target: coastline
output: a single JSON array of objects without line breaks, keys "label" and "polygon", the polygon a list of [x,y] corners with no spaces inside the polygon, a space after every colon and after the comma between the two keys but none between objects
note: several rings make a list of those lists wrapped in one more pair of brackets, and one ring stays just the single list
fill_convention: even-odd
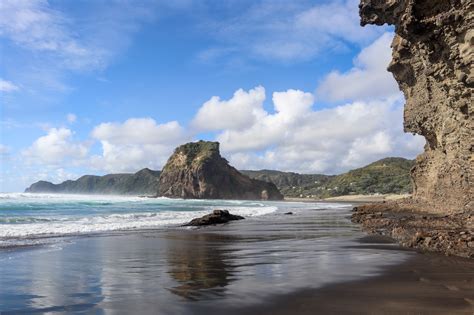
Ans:
[{"label": "coastline", "polygon": [[[3,276],[0,288],[0,309],[2,313],[19,312],[23,313],[65,311],[98,312],[102,311],[136,313],[145,308],[153,313],[176,314],[195,314],[200,309],[224,311],[235,306],[241,307],[263,303],[273,296],[281,294],[290,294],[306,287],[320,287],[328,284],[362,278],[379,274],[384,267],[402,262],[411,254],[397,250],[398,246],[391,244],[386,246],[396,250],[369,247],[356,241],[365,235],[349,220],[350,206],[299,204],[283,204],[279,212],[245,219],[222,225],[197,228],[174,227],[170,228],[93,234],[65,237],[53,240],[42,246],[32,246],[28,248],[12,248],[0,251],[0,272]],[[293,215],[284,215],[288,206],[293,209]]]},{"label": "coastline", "polygon": [[[9,290],[17,284],[15,279],[30,279],[36,286],[20,287],[33,290],[20,298],[32,298],[31,306],[16,307],[12,304],[3,305],[3,313],[43,311],[96,312],[104,311],[133,313],[144,312],[166,314],[207,314],[211,313],[242,314],[386,313],[447,314],[471,314],[474,309],[474,260],[431,254],[420,254],[411,250],[404,250],[388,238],[381,236],[363,236],[362,232],[355,239],[339,248],[313,247],[325,238],[313,238],[319,229],[311,229],[312,224],[294,214],[289,222],[288,216],[278,216],[277,222],[269,223],[264,220],[244,220],[225,225],[200,228],[118,232],[69,238],[60,248],[20,251],[17,258],[0,261],[0,270],[5,276],[3,290]],[[336,277],[331,281],[317,282],[328,276],[328,268],[338,262],[350,262],[329,273]],[[370,257],[387,262],[369,269],[372,263]],[[350,251],[361,253],[359,258],[351,260]],[[320,259],[311,253],[324,252]],[[13,274],[26,272],[23,278]],[[15,265],[15,269],[8,269],[9,264]],[[326,259],[339,257],[335,262]],[[0,297],[5,294],[0,287]]]},{"label": "coastline", "polygon": [[285,197],[284,201],[295,202],[335,202],[340,203],[338,202],[349,203],[358,203],[356,204],[365,203],[373,203],[386,201],[399,200],[410,197],[410,194],[379,194],[377,195],[346,195],[334,197],[318,199],[316,198],[311,198]]},{"label": "coastline", "polygon": [[5,312],[103,311],[135,313],[144,309],[152,313],[175,314],[207,314],[211,312],[225,312],[229,314],[312,314],[316,311],[323,313],[400,312],[407,310],[417,313],[424,309],[431,313],[469,314],[474,291],[474,260],[430,254],[422,255],[414,251],[401,248],[389,238],[375,235],[368,236],[349,220],[351,207],[347,205],[341,208],[331,204],[318,209],[316,202],[314,207],[308,204],[292,204],[293,215],[284,215],[283,209],[276,213],[222,225],[199,228],[173,228],[113,232],[65,237],[56,244],[0,252],[5,255],[0,261],[0,272],[4,275],[0,298],[5,304],[0,307]]}]

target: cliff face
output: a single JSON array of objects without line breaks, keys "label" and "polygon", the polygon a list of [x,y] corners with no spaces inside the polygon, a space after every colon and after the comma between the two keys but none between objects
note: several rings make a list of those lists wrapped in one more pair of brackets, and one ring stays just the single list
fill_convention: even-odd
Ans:
[{"label": "cliff face", "polygon": [[58,193],[81,194],[106,194],[129,195],[155,195],[158,188],[159,171],[155,171],[145,168],[133,174],[110,174],[102,176],[85,175],[76,180],[69,180],[59,184],[55,184],[45,181],[40,181],[33,184],[24,192],[35,193]]},{"label": "cliff face", "polygon": [[219,142],[210,142],[201,141],[197,142],[185,144],[177,148],[164,167],[159,180],[159,196],[182,198],[211,199],[250,199],[279,200],[283,197],[274,184],[258,180],[252,179],[242,174],[234,168],[219,154]]},{"label": "cliff face", "polygon": [[361,0],[360,7],[361,25],[372,24],[381,25],[387,23],[395,26],[396,34],[392,44],[393,51],[391,64],[388,69],[394,76],[405,96],[404,127],[405,131],[422,135],[426,138],[425,152],[417,157],[416,164],[412,170],[412,177],[414,185],[414,200],[421,202],[440,212],[460,212],[473,210],[473,187],[472,178],[474,138],[473,134],[472,103],[472,92],[474,85],[474,69],[472,64],[474,57],[474,1],[470,0]]}]

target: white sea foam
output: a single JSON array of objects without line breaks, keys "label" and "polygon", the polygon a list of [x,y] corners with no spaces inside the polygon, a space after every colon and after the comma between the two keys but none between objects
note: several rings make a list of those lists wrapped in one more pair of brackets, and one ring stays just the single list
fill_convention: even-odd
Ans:
[{"label": "white sea foam", "polygon": [[[53,234],[60,235],[90,233],[106,231],[141,229],[182,224],[192,219],[210,213],[205,209],[204,211],[166,211],[154,213],[143,213],[113,214],[106,216],[99,216],[85,217],[75,221],[70,220],[66,221],[58,221],[52,218],[50,222],[20,224],[16,224],[4,225],[0,231],[0,237],[7,238],[46,235],[51,235]],[[275,207],[263,207],[259,208],[233,208],[232,213],[247,217],[258,216],[271,213],[278,209]]]},{"label": "white sea foam", "polygon": [[160,198],[148,198],[132,196],[88,195],[55,194],[2,193],[0,197],[0,243],[12,239],[58,235],[83,234],[110,231],[157,228],[167,226],[179,225],[206,214],[215,209],[228,209],[234,214],[249,217],[267,215],[277,211],[298,211],[298,209],[309,209],[321,211],[333,211],[338,208],[347,207],[347,205],[331,203],[272,202],[229,200],[191,200]]},{"label": "white sea foam", "polygon": [[274,205],[266,205],[260,202],[244,201],[190,200],[159,198],[148,198],[121,196],[79,195],[57,194],[39,194],[15,193],[13,194],[0,194],[0,238],[6,239],[55,235],[81,234],[108,231],[155,228],[182,224],[196,217],[204,215],[217,208],[229,209],[232,213],[248,217],[265,215],[275,211],[279,208]]}]

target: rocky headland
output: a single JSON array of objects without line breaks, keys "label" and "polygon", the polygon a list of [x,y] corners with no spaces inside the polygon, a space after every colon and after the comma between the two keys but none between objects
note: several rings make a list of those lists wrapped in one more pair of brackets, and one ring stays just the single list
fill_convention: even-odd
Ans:
[{"label": "rocky headland", "polygon": [[283,196],[275,185],[271,183],[249,178],[230,165],[227,160],[220,155],[218,142],[199,141],[185,144],[176,148],[174,152],[165,165],[160,176],[159,183],[159,196],[175,198],[217,199],[282,200]]},{"label": "rocky headland", "polygon": [[474,233],[473,212],[473,188],[472,177],[474,144],[472,111],[473,101],[474,73],[472,63],[474,59],[474,2],[470,0],[431,1],[427,0],[361,0],[360,6],[361,24],[394,25],[396,33],[392,44],[393,57],[388,69],[394,76],[405,96],[404,131],[422,135],[426,140],[425,150],[417,159],[411,173],[413,184],[413,197],[407,200],[356,207],[353,219],[369,231],[390,235],[406,246],[464,256],[472,257],[474,244],[471,237]]}]

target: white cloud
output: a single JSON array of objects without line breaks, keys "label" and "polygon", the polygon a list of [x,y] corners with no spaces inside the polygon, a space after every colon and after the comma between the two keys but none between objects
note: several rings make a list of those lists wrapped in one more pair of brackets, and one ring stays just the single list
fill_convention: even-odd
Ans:
[{"label": "white cloud", "polygon": [[318,88],[318,95],[331,101],[350,100],[356,99],[363,100],[384,97],[389,97],[400,94],[397,84],[391,73],[386,70],[391,59],[391,50],[390,46],[393,35],[392,33],[385,33],[370,45],[362,50],[358,55],[354,61],[354,67],[347,72],[343,73],[336,71],[331,72],[323,81]]},{"label": "white cloud", "polygon": [[0,92],[12,92],[20,90],[18,89],[20,88],[11,82],[0,78]]},{"label": "white cloud", "polygon": [[292,120],[301,116],[305,115],[311,108],[314,102],[314,96],[310,93],[305,93],[301,91],[297,90],[290,89],[285,92],[277,92],[273,93],[273,101],[275,109],[285,120]]},{"label": "white cloud", "polygon": [[90,49],[78,41],[77,36],[72,30],[71,25],[72,21],[59,11],[52,9],[48,2],[43,0],[6,0],[1,2],[0,9],[0,35],[10,39],[18,45],[31,50],[35,50],[45,52],[51,52],[61,57],[63,62],[67,63],[72,67],[84,67],[95,66],[101,62],[100,50],[96,51]]},{"label": "white cloud", "polygon": [[368,37],[372,37],[379,32],[373,28],[367,29],[360,27],[360,19],[357,8],[359,4],[359,0],[336,1],[338,0],[316,5],[302,12],[295,17],[295,22],[296,28],[302,30],[306,33],[313,32],[321,33],[326,35],[333,36],[337,39],[354,43],[367,43]]},{"label": "white cloud", "polygon": [[209,101],[205,102],[199,110],[192,123],[192,127],[202,130],[240,129],[248,127],[261,117],[267,115],[263,108],[263,103],[265,99],[265,89],[259,86],[246,92],[241,89],[237,90],[231,99],[223,101],[217,96],[212,97]]},{"label": "white cloud", "polygon": [[227,54],[231,60],[236,57],[244,58],[248,57],[285,62],[306,61],[322,53],[344,49],[351,45],[365,45],[383,32],[385,28],[378,28],[370,26],[361,29],[358,14],[358,0],[338,0],[322,3],[312,4],[306,1],[296,1],[253,1],[251,5],[233,6],[226,3],[221,8],[223,12],[229,11],[230,14],[210,15],[203,25],[218,40],[221,45],[209,48],[198,55],[207,61],[211,58],[222,59],[223,54]]},{"label": "white cloud", "polygon": [[58,92],[70,92],[73,88],[67,83],[67,74],[71,72],[80,73],[104,70],[124,49],[130,45],[132,35],[139,29],[141,25],[153,19],[155,9],[159,3],[147,1],[142,2],[114,1],[105,2],[99,1],[89,1],[83,10],[69,11],[70,7],[61,3],[51,3],[46,0],[5,0],[0,2],[0,37],[5,39],[5,43],[8,48],[2,56],[5,64],[5,72],[14,75],[15,81],[21,83],[21,87],[30,93],[43,94],[51,91]]},{"label": "white cloud", "polygon": [[96,139],[100,141],[102,148],[102,155],[96,155],[92,157],[91,164],[92,167],[112,172],[123,171],[135,171],[142,168],[147,167],[158,169],[162,167],[173,150],[178,145],[190,139],[184,129],[175,121],[170,122],[163,124],[157,124],[156,121],[150,118],[131,118],[122,123],[103,123],[94,128],[91,135]]},{"label": "white cloud", "polygon": [[[339,172],[364,165],[377,159],[389,156],[398,156],[413,157],[422,150],[423,139],[402,133],[402,115],[403,105],[401,97],[393,97],[380,100],[352,102],[332,108],[317,110],[313,108],[314,98],[312,94],[297,90],[289,90],[285,92],[273,92],[274,113],[266,113],[245,128],[226,128],[224,125],[215,138],[221,142],[221,147],[225,155],[239,168],[266,168],[306,172]],[[251,107],[260,108],[260,103],[252,103],[252,99],[247,99],[249,104],[241,106],[251,113]],[[228,104],[223,104],[222,114],[226,112]],[[215,120],[219,121],[221,117],[215,116]]]},{"label": "white cloud", "polygon": [[92,135],[95,138],[101,141],[108,141],[115,144],[125,145],[130,143],[137,144],[164,144],[175,143],[177,139],[182,139],[185,133],[184,129],[175,120],[164,124],[157,124],[155,120],[151,118],[131,118],[122,123],[103,123],[94,128]]},{"label": "white cloud", "polygon": [[28,162],[32,164],[59,165],[64,164],[67,160],[78,161],[85,158],[88,153],[89,148],[87,144],[84,143],[74,142],[72,138],[73,133],[70,129],[64,128],[52,128],[48,131],[47,135],[39,137],[30,147],[23,151],[23,156],[26,157]]},{"label": "white cloud", "polygon": [[69,123],[73,123],[77,120],[77,116],[74,114],[71,113],[67,114],[66,118]]}]

